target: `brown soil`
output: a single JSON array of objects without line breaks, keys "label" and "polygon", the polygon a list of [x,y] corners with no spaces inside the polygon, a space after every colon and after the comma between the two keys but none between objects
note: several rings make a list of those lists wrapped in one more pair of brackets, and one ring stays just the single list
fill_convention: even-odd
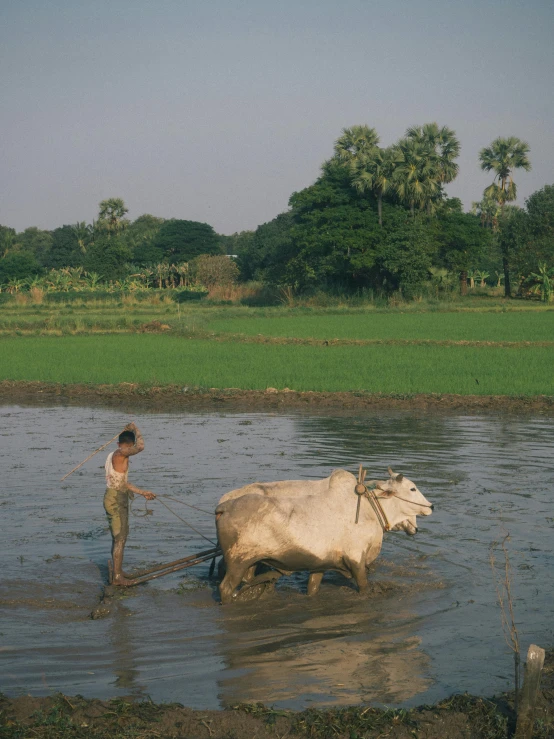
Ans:
[{"label": "brown soil", "polygon": [[264,391],[252,391],[233,388],[224,389],[184,387],[173,385],[155,387],[130,383],[111,385],[62,384],[18,381],[1,381],[0,386],[0,403],[51,404],[56,402],[76,405],[143,406],[158,410],[202,410],[225,407],[231,410],[249,410],[260,411],[280,409],[287,410],[306,409],[312,412],[322,410],[353,412],[376,409],[484,412],[491,411],[521,413],[554,413],[554,396],[504,396],[437,394],[375,394],[360,392],[301,392],[268,388]]},{"label": "brown soil", "polygon": [[[240,705],[221,711],[188,709],[179,704],[159,704],[127,698],[102,701],[59,695],[40,698],[26,696],[10,699],[0,695],[0,736],[12,739],[23,737],[38,737],[62,739],[80,739],[86,737],[106,737],[111,739],[169,737],[193,739],[272,739],[297,736],[324,739],[375,739],[386,736],[395,739],[482,739],[505,739],[513,735],[514,723],[512,696],[508,694],[489,700],[466,695],[458,695],[434,705],[408,710],[385,710],[362,706],[337,709],[310,709],[299,713],[266,708],[260,704]],[[554,652],[550,651],[547,656],[537,708],[534,738],[543,739],[554,736]]]}]

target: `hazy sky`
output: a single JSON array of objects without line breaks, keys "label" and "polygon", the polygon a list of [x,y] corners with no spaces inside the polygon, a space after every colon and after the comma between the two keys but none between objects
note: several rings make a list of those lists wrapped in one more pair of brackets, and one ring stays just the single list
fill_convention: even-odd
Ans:
[{"label": "hazy sky", "polygon": [[364,123],[376,127],[385,146],[398,139],[408,126],[436,120],[455,129],[462,144],[459,178],[447,188],[450,195],[461,197],[466,207],[479,198],[492,176],[479,170],[478,151],[498,136],[516,135],[530,143],[533,171],[516,175],[520,202],[541,186],[554,183],[554,3],[545,0],[182,0],[0,0],[0,223],[20,230],[33,225],[48,229],[96,217],[100,199],[123,196],[133,219],[143,213],[209,222],[220,234],[254,228],[285,210],[291,193],[313,183],[342,128]]}]

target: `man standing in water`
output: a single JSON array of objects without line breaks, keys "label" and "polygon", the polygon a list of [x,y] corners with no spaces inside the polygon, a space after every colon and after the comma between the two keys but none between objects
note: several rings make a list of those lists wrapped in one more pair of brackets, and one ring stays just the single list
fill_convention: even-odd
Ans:
[{"label": "man standing in water", "polygon": [[142,452],[144,448],[144,440],[139,430],[134,423],[129,423],[118,437],[118,449],[108,455],[105,465],[107,489],[104,498],[104,506],[109,522],[112,538],[113,585],[125,586],[130,583],[128,576],[124,574],[122,569],[125,543],[129,532],[129,499],[134,498],[134,494],[142,495],[149,501],[156,497],[152,492],[140,489],[128,482],[129,457]]}]

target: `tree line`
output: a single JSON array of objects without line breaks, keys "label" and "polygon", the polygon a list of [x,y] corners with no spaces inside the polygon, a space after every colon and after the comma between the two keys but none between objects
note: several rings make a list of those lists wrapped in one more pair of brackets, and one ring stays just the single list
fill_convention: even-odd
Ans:
[{"label": "tree line", "polygon": [[530,170],[529,145],[515,137],[498,138],[479,153],[479,167],[493,175],[493,180],[469,212],[464,212],[460,200],[448,197],[444,188],[458,176],[459,142],[453,129],[433,123],[408,128],[404,137],[390,147],[382,148],[376,129],[363,125],[343,129],[314,184],[291,195],[288,210],[256,229],[227,236],[218,235],[209,224],[177,219],[165,220],[146,213],[130,223],[124,201],[117,197],[101,201],[96,222],[65,225],[48,232],[32,227],[20,233],[0,225],[0,285],[10,279],[21,279],[53,269],[79,268],[104,280],[124,279],[134,269],[188,263],[201,255],[236,254],[240,278],[293,288],[296,292],[376,290],[385,293],[399,291],[407,298],[417,295],[430,281],[440,288],[458,282],[462,295],[479,274],[481,284],[503,284],[506,295],[534,290],[544,299],[550,299],[554,266],[554,186],[546,186],[532,195],[523,209],[512,205],[517,195],[515,172]]},{"label": "tree line", "polygon": [[0,225],[0,282],[10,279],[22,279],[45,271],[73,268],[81,268],[103,280],[117,280],[128,276],[131,266],[147,267],[151,265],[187,263],[199,256],[221,254],[225,252],[224,240],[207,224],[193,221],[174,219],[167,220],[146,214],[131,222],[125,217],[128,210],[122,198],[111,198],[100,202],[98,218],[93,224],[79,223],[62,226],[51,231],[31,227],[18,234],[14,230]]}]

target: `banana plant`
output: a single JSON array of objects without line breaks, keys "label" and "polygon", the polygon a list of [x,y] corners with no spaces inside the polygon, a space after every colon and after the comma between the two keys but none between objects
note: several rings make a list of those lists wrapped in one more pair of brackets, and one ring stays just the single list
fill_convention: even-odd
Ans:
[{"label": "banana plant", "polygon": [[95,272],[85,272],[85,282],[89,290],[94,291],[98,289],[101,279],[99,274]]},{"label": "banana plant", "polygon": [[486,279],[491,276],[490,275],[490,274],[483,270],[476,270],[474,274],[475,274],[475,278],[480,280],[480,285],[478,285],[482,288],[486,287]]},{"label": "banana plant", "polygon": [[24,289],[26,285],[26,281],[22,279],[14,278],[8,278],[6,290],[11,294],[16,294],[20,292]]},{"label": "banana plant", "polygon": [[554,268],[548,268],[546,263],[539,264],[537,273],[531,273],[526,281],[531,284],[530,292],[539,295],[542,302],[548,303],[552,300],[554,293],[553,287],[554,277]]},{"label": "banana plant", "polygon": [[158,283],[158,288],[161,289],[164,287],[164,283],[169,276],[169,267],[166,263],[161,263],[155,264],[154,269]]}]

